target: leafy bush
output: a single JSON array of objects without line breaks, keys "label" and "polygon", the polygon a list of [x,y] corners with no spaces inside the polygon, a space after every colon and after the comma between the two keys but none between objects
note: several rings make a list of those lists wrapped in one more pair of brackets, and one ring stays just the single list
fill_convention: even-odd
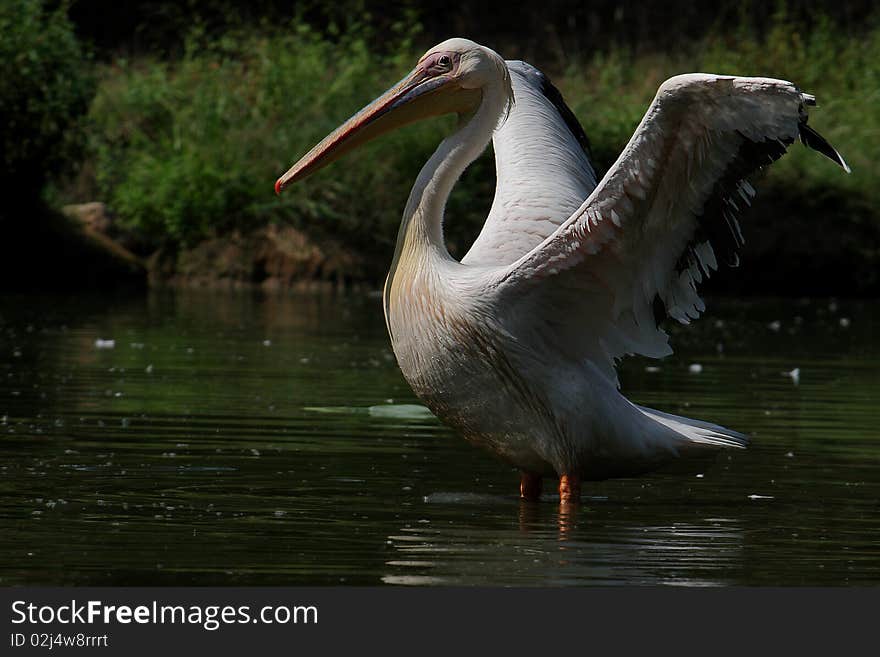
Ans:
[{"label": "leafy bush", "polygon": [[[195,242],[210,235],[283,221],[307,227],[311,233],[327,232],[385,264],[393,243],[403,206],[415,174],[451,126],[449,119],[420,123],[383,138],[274,198],[272,182],[322,137],[411,68],[420,53],[410,40],[399,38],[380,55],[371,47],[376,38],[365,27],[329,38],[295,22],[282,32],[229,35],[213,42],[193,37],[183,59],[168,63],[148,56],[102,67],[101,84],[90,114],[94,167],[101,194],[131,231],[137,232],[150,244]],[[608,168],[628,139],[661,81],[677,73],[698,70],[789,78],[818,97],[821,107],[812,113],[812,124],[839,148],[853,168],[853,176],[836,175],[832,164],[799,147],[774,167],[760,186],[763,196],[780,191],[799,197],[804,211],[819,193],[825,208],[831,195],[847,213],[856,204],[875,223],[880,191],[873,181],[872,163],[880,156],[880,29],[867,30],[865,38],[854,39],[822,19],[807,32],[780,13],[767,34],[759,37],[745,29],[716,33],[682,51],[649,55],[622,48],[601,53],[553,78],[589,133],[599,169]],[[461,252],[478,228],[489,206],[493,184],[491,155],[483,157],[467,172],[449,202],[447,234]]]},{"label": "leafy bush", "polygon": [[2,181],[20,195],[38,191],[46,180],[79,159],[83,136],[81,117],[87,112],[95,87],[89,60],[76,38],[66,14],[66,5],[49,12],[41,0],[4,0],[0,5],[0,59],[3,63],[3,73],[0,77],[0,157],[2,161]]},{"label": "leafy bush", "polygon": [[[396,134],[351,157],[347,165],[292,188],[280,200],[273,197],[273,181],[318,140],[402,74],[412,60],[412,49],[405,43],[398,48],[408,56],[372,56],[364,37],[345,38],[334,44],[301,27],[284,34],[230,36],[208,48],[191,45],[182,61],[170,64],[149,58],[133,62],[119,61],[102,72],[104,80],[91,112],[97,177],[101,191],[127,225],[155,243],[166,241],[191,243],[217,232],[248,228],[274,221],[332,222],[331,231],[349,235],[355,242],[371,234],[374,227],[396,224],[411,181],[411,168],[422,163],[441,135],[434,125]],[[390,243],[394,233],[392,228],[384,238]]]}]

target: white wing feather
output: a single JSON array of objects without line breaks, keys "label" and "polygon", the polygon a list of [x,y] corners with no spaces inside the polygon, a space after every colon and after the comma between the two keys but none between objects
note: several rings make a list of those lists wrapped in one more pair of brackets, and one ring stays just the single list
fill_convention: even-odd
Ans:
[{"label": "white wing feather", "polygon": [[811,147],[814,136],[845,164],[831,146],[807,127],[804,105],[815,101],[787,81],[699,74],[677,76],[664,83],[619,159],[580,208],[541,244],[500,272],[495,282],[496,308],[505,309],[501,322],[513,325],[510,332],[525,341],[542,342],[541,348],[564,351],[567,356],[590,361],[616,383],[615,360],[630,352],[659,357],[671,352],[666,334],[658,328],[653,311],[655,299],[661,299],[669,315],[685,323],[705,309],[695,285],[717,265],[718,250],[732,260],[742,240],[735,215],[755,193],[744,177],[782,155],[798,136]]}]

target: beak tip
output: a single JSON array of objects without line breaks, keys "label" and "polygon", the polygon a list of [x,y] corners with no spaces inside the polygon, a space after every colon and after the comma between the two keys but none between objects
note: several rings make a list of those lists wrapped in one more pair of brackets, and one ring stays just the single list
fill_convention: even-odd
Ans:
[{"label": "beak tip", "polygon": [[283,187],[282,186],[282,180],[280,177],[276,182],[274,186],[275,193],[276,195],[280,195],[282,191]]}]

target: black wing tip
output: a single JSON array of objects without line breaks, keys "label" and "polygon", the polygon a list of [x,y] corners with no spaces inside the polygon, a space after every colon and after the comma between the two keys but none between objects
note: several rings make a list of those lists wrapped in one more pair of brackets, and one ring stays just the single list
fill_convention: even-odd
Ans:
[{"label": "black wing tip", "polygon": [[[837,150],[822,136],[802,121],[799,125],[799,134],[801,142],[806,146],[824,155],[836,163],[847,173],[851,173],[851,169]],[[815,104],[815,99],[812,103]]]}]

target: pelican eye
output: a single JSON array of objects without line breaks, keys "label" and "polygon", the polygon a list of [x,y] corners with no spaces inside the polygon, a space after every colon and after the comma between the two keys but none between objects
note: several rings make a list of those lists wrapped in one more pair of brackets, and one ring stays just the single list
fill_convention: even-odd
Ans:
[{"label": "pelican eye", "polygon": [[440,55],[435,55],[429,60],[428,69],[433,75],[440,75],[451,71],[453,66],[453,58],[447,54]]}]

